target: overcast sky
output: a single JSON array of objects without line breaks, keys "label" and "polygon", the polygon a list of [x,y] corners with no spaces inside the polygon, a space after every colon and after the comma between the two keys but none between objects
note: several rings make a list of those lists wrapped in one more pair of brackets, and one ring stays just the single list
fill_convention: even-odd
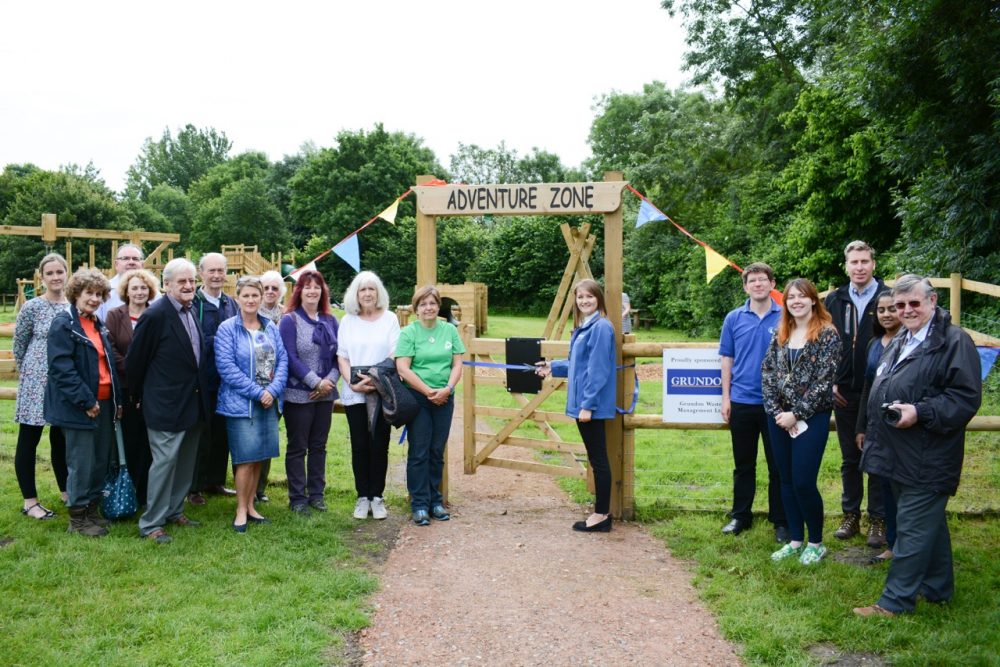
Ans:
[{"label": "overcast sky", "polygon": [[658,79],[674,89],[688,78],[680,69],[684,43],[680,19],[671,19],[656,0],[464,0],[335,2],[172,0],[83,2],[0,0],[0,165],[30,162],[47,169],[93,161],[110,188],[119,190],[145,139],[190,123],[223,131],[233,142],[233,153],[261,149],[274,161],[297,152],[304,141],[330,147],[338,130],[370,129],[376,123],[421,137],[445,167],[459,142],[493,148],[502,140],[523,155],[535,147],[558,154],[566,166],[575,166],[590,155],[586,142],[597,98],[612,91],[639,92],[644,84]]}]

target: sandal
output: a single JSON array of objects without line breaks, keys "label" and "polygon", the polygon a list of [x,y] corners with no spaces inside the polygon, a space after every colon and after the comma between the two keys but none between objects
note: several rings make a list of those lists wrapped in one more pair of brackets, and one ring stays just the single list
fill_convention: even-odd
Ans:
[{"label": "sandal", "polygon": [[[44,507],[38,502],[27,508],[21,508],[21,514],[37,520],[43,520],[50,519],[55,517],[55,512]],[[29,513],[37,507],[45,513],[41,516],[35,516]]]}]

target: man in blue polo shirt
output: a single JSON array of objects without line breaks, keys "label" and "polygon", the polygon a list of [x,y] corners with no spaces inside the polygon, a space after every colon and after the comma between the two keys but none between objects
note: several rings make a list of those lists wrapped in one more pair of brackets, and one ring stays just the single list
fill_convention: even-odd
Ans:
[{"label": "man in blue polo shirt", "polygon": [[721,332],[719,353],[722,360],[722,417],[729,424],[735,465],[733,473],[733,503],[729,523],[721,529],[724,534],[738,535],[752,526],[752,509],[756,488],[756,468],[759,438],[763,439],[765,456],[769,475],[768,496],[769,504],[768,519],[775,527],[775,537],[778,542],[785,542],[789,539],[785,514],[781,499],[779,474],[773,456],[768,431],[767,416],[763,407],[761,380],[761,366],[769,343],[778,326],[782,308],[771,299],[771,292],[776,285],[772,268],[764,263],[752,263],[742,273],[744,289],[749,297],[743,306],[727,314]]}]

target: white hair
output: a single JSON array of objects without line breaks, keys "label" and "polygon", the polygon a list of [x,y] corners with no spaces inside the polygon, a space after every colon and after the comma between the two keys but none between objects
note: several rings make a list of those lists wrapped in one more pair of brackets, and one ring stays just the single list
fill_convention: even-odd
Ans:
[{"label": "white hair", "polygon": [[343,298],[344,309],[347,313],[356,315],[360,314],[361,310],[358,298],[358,293],[362,287],[371,286],[376,289],[377,295],[376,310],[386,310],[389,306],[389,295],[381,280],[373,271],[362,271],[357,274],[348,287]]},{"label": "white hair", "polygon": [[211,252],[203,255],[200,257],[198,265],[198,270],[199,274],[204,268],[205,262],[209,259],[221,259],[224,267],[227,267],[227,261],[225,255],[215,252]]},{"label": "white hair", "polygon": [[164,267],[162,273],[162,279],[164,284],[173,280],[175,274],[182,270],[191,272],[192,276],[196,275],[196,267],[191,261],[186,258],[175,258],[167,263]]},{"label": "white hair", "polygon": [[279,272],[274,270],[270,270],[263,273],[260,277],[260,281],[263,283],[273,281],[277,281],[280,289],[279,295],[280,295],[279,299],[282,299],[286,296],[287,286],[283,278]]},{"label": "white hair", "polygon": [[117,254],[121,252],[124,249],[128,248],[132,248],[136,250],[140,256],[141,259],[144,259],[144,254],[142,250],[138,245],[131,243],[126,243],[119,246],[115,256],[117,260]]}]

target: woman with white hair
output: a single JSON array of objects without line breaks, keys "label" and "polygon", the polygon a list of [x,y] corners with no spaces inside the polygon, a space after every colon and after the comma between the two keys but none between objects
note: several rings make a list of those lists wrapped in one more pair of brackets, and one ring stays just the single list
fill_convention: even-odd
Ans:
[{"label": "woman with white hair", "polygon": [[263,301],[258,310],[259,314],[271,320],[274,324],[278,324],[283,313],[283,307],[282,302],[286,293],[286,284],[280,273],[274,270],[270,270],[263,273],[259,279],[264,289]]},{"label": "woman with white hair", "polygon": [[[389,309],[389,296],[381,280],[374,272],[364,271],[357,274],[344,294],[345,315],[341,323],[338,338],[338,362],[344,382],[344,390],[341,397],[345,410],[350,431],[352,451],[352,465],[358,497],[353,516],[357,519],[366,519],[370,511],[374,519],[386,519],[387,513],[383,497],[388,463],[388,449],[390,427],[377,407],[377,398],[372,381],[363,374],[366,367],[374,365],[391,356],[399,338],[400,330],[397,318]],[[368,403],[373,403],[373,409],[369,411]]]}]

